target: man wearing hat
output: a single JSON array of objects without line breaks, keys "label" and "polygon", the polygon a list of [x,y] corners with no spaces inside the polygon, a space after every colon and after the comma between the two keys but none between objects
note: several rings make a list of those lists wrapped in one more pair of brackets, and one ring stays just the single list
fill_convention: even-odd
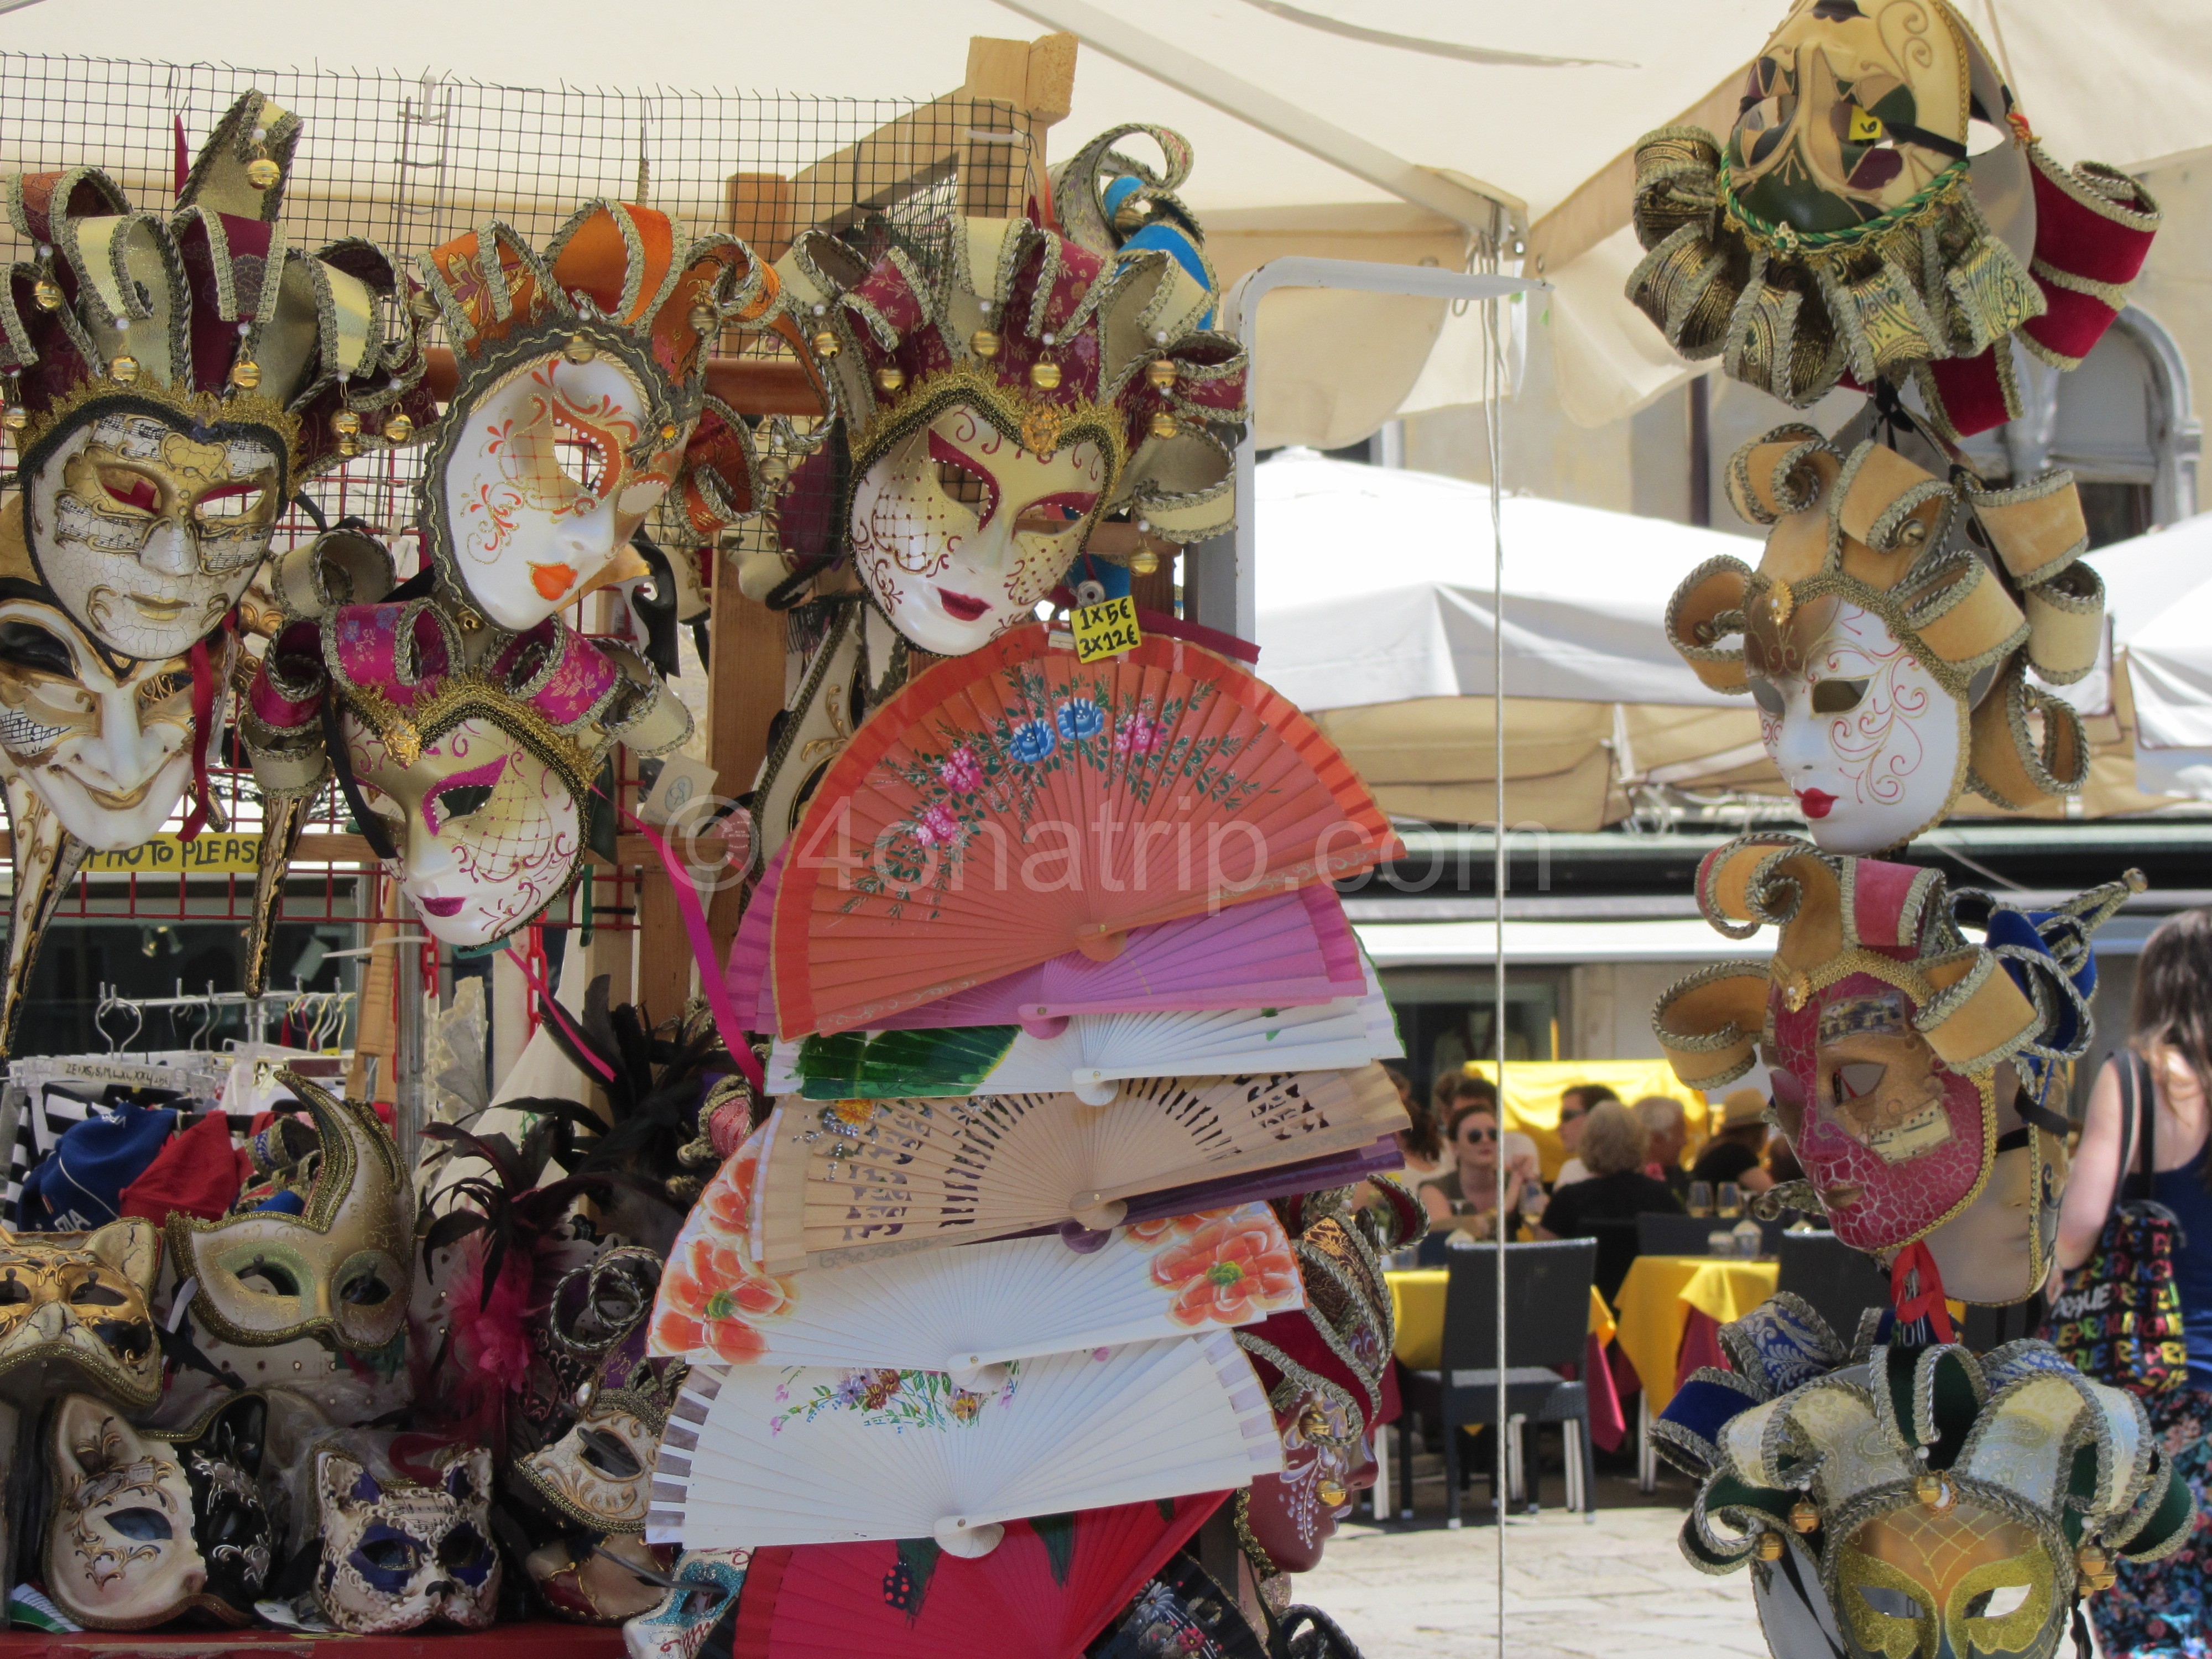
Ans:
[{"label": "man wearing hat", "polygon": [[1734,1182],[1747,1194],[1767,1189],[1774,1181],[1760,1162],[1769,1131],[1765,1119],[1765,1100],[1760,1091],[1745,1086],[1731,1091],[1715,1104],[1717,1121],[1711,1136],[1691,1170],[1692,1181],[1710,1182],[1717,1189],[1721,1183]]}]

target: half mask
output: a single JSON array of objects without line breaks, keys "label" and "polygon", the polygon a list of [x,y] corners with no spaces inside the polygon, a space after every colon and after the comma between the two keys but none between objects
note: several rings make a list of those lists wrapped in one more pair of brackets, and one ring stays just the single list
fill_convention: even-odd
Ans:
[{"label": "half mask", "polygon": [[453,945],[479,947],[513,934],[565,894],[583,866],[585,823],[601,759],[617,741],[647,757],[679,747],[691,730],[686,708],[635,652],[616,642],[592,642],[553,619],[495,642],[483,663],[471,665],[458,626],[434,600],[343,607],[324,623],[296,623],[272,646],[253,684],[240,729],[258,781],[272,793],[290,800],[313,799],[338,761],[337,777],[361,823],[433,935]]},{"label": "half mask", "polygon": [[322,1442],[313,1454],[320,1557],[315,1581],[317,1601],[331,1624],[355,1634],[383,1634],[410,1630],[435,1620],[477,1630],[494,1621],[502,1566],[490,1532],[492,1455],[487,1449],[416,1435],[374,1435],[355,1431]]},{"label": "half mask", "polygon": [[1993,491],[1943,481],[1870,440],[1845,457],[1809,427],[1786,426],[1741,449],[1729,464],[1730,495],[1746,520],[1771,526],[1757,571],[1725,555],[1701,565],[1676,589],[1666,616],[1669,640],[1708,686],[1750,695],[1759,707],[1763,739],[1823,851],[1864,855],[1899,846],[1943,818],[1969,789],[2001,806],[2021,808],[2079,788],[2087,777],[2089,749],[2077,713],[2040,685],[2072,684],[2094,667],[2103,635],[2103,585],[2080,559],[2088,538],[2072,475],[2050,472],[2017,489]]},{"label": "half mask", "polygon": [[261,1209],[211,1223],[173,1212],[167,1231],[179,1278],[194,1285],[191,1311],[200,1322],[229,1342],[263,1346],[311,1336],[338,1350],[380,1350],[400,1337],[404,1327],[413,1260],[413,1196],[390,1135],[367,1103],[339,1099],[288,1068],[278,1075],[313,1118],[320,1141],[319,1164],[300,1213]]},{"label": "half mask", "polygon": [[25,421],[19,436],[28,572],[18,577],[53,599],[103,650],[119,659],[164,660],[181,654],[224,621],[261,562],[277,520],[304,480],[374,444],[401,444],[412,437],[423,362],[399,270],[368,242],[343,240],[312,255],[290,247],[280,221],[287,169],[299,139],[300,120],[257,92],[246,94],[218,123],[167,216],[135,211],[113,182],[89,168],[9,179],[6,204],[16,236],[39,249],[36,259],[10,266],[0,298],[0,370]]},{"label": "half mask", "polygon": [[1945,0],[1799,0],[1749,69],[1735,128],[1724,143],[1698,127],[1663,127],[1638,141],[1633,222],[1647,255],[1629,278],[1627,294],[1686,358],[1721,358],[1726,373],[1802,408],[1845,380],[1856,390],[1913,383],[1937,428],[1950,439],[1990,428],[2022,413],[2009,340],[2061,369],[2078,366],[2119,311],[2160,220],[2156,206],[2131,179],[2094,162],[2069,171],[2048,157],[1978,38]]},{"label": "half mask", "polygon": [[744,1548],[684,1551],[678,1558],[672,1575],[673,1582],[654,1606],[630,1618],[623,1626],[623,1641],[629,1659],[695,1659],[715,1627],[728,1613],[743,1589],[752,1552]]},{"label": "half mask", "polygon": [[604,1626],[620,1625],[659,1606],[668,1594],[665,1580],[678,1553],[676,1547],[648,1545],[640,1534],[610,1534],[599,1537],[562,1538],[534,1549],[525,1559],[525,1568],[541,1598],[558,1616],[580,1623]]},{"label": "half mask", "polygon": [[[687,1369],[681,1362],[647,1358],[647,1301],[628,1331],[608,1350],[594,1379],[581,1389],[575,1421],[560,1438],[514,1462],[514,1477],[534,1498],[569,1522],[603,1534],[643,1534],[651,1500],[652,1474],[669,1414]],[[562,1286],[596,1278],[591,1269],[572,1273]],[[554,1326],[555,1342],[566,1342],[566,1321]]]},{"label": "half mask", "polygon": [[1163,247],[1133,246],[1102,254],[1022,220],[957,220],[945,254],[928,261],[894,247],[871,265],[827,234],[803,236],[777,268],[842,422],[850,483],[841,487],[832,452],[822,449],[792,474],[782,515],[788,550],[816,560],[836,556],[823,531],[836,523],[867,596],[910,643],[941,654],[962,654],[1034,617],[1036,605],[1063,581],[1102,516],[1125,510],[1151,533],[1182,543],[1228,528],[1234,507],[1231,444],[1244,411],[1244,354],[1232,339],[1202,328],[1214,301],[1202,260],[1195,272]]},{"label": "half mask", "polygon": [[[1744,1074],[1758,1057],[1769,1066],[1772,1119],[1785,1133],[1839,1240],[1887,1260],[1925,1238],[1951,1294],[1977,1303],[2012,1304],[2034,1292],[2048,1273],[2057,1202],[2065,1169],[2065,1121],[2043,1106],[2056,1067],[2087,1051],[2094,970],[2088,938],[2140,885],[2141,877],[2097,889],[2053,911],[2027,912],[1949,892],[1940,872],[1875,860],[1832,858],[1789,836],[1753,836],[1709,854],[1699,869],[1699,901],[1717,929],[1738,937],[1766,922],[1781,927],[1780,945],[1769,964],[1722,963],[1681,981],[1654,1009],[1653,1026],[1679,1077],[1711,1091]],[[1985,906],[1978,944],[1963,930],[1966,915]]]},{"label": "half mask", "polygon": [[2087,1381],[2040,1341],[2012,1342],[1978,1358],[1960,1346],[1875,1346],[1850,1355],[1803,1302],[1785,1292],[1721,1333],[1733,1370],[1698,1370],[1653,1431],[1663,1453],[1704,1483],[1680,1540],[1691,1565],[1718,1575],[1751,1563],[1762,1624],[1776,1655],[1803,1652],[1814,1631],[1854,1659],[1940,1659],[1971,1654],[2048,1659],[2063,1638],[2075,1595],[2110,1585],[2110,1559],[2155,1560],[2179,1547],[2195,1522],[2194,1499],[2152,1440],[2141,1404],[2127,1393]]},{"label": "half mask", "polygon": [[1279,1610],[1288,1602],[1288,1574],[1312,1570],[1360,1491],[1374,1485],[1377,1471],[1371,1438],[1383,1408],[1383,1377],[1392,1362],[1395,1324],[1381,1259],[1425,1231],[1421,1212],[1402,1188],[1385,1177],[1374,1183],[1383,1201],[1379,1211],[1354,1208],[1346,1190],[1311,1194],[1292,1201],[1285,1224],[1299,1228],[1296,1249],[1307,1306],[1276,1316],[1235,1334],[1268,1395],[1284,1449],[1283,1473],[1260,1476],[1234,1500],[1237,1532],[1264,1595]]},{"label": "half mask", "polygon": [[[57,1492],[57,1523],[49,1539],[49,1583],[70,1583],[70,1597],[96,1613],[137,1603],[142,1614],[167,1589],[176,1599],[143,1623],[196,1610],[235,1627],[252,1622],[254,1604],[264,1597],[278,1548],[277,1529],[264,1500],[261,1480],[270,1425],[270,1401],[258,1392],[231,1395],[195,1426],[183,1431],[135,1431],[118,1422],[111,1407],[80,1395],[63,1402],[52,1438],[53,1465],[74,1487]],[[151,1485],[161,1503],[149,1513],[135,1512],[124,1499],[94,1500],[100,1485],[120,1488],[113,1477],[122,1467],[164,1471]],[[181,1471],[188,1504],[181,1521],[165,1506],[175,1491],[171,1466]],[[86,1534],[98,1541],[87,1557]]]},{"label": "half mask", "polygon": [[421,487],[422,517],[443,591],[457,607],[470,607],[510,632],[529,630],[598,587],[646,574],[630,538],[664,503],[680,507],[691,532],[704,538],[756,508],[758,497],[747,428],[703,390],[708,356],[726,328],[763,327],[777,295],[776,276],[732,236],[693,238],[666,216],[640,205],[595,203],[580,209],[540,256],[496,222],[442,245],[419,262],[461,362],[459,384],[434,438]]},{"label": "half mask", "polygon": [[160,1395],[161,1360],[148,1304],[160,1267],[160,1232],[151,1223],[131,1218],[88,1232],[14,1234],[0,1227],[0,1375],[12,1393],[27,1401],[55,1385],[87,1384],[134,1410],[150,1407]]}]

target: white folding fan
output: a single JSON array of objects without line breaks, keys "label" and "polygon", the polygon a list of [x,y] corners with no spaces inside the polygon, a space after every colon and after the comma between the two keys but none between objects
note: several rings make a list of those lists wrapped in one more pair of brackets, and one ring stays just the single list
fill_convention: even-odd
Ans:
[{"label": "white folding fan", "polygon": [[1241,1073],[1259,1069],[1309,1071],[1352,1067],[1404,1053],[1387,1000],[1370,966],[1365,995],[1308,1006],[1212,1011],[1158,1011],[1076,1015],[1058,1022],[1064,1029],[1048,1036],[1021,1024],[853,1032],[776,1042],[771,1053],[766,1085],[774,1093],[803,1093],[808,1099],[937,1097],[970,1094],[1068,1091],[1093,1106],[1113,1101],[1119,1079]]},{"label": "white folding fan", "polygon": [[1096,1231],[1119,1225],[1133,1197],[1365,1147],[1407,1127],[1404,1108],[1386,1073],[1371,1063],[1352,1071],[1129,1081],[1111,1105],[1093,1108],[1068,1093],[812,1103],[786,1097],[770,1116],[752,1213],[753,1255],[770,1274],[846,1264],[1077,1222]]},{"label": "white folding fan", "polygon": [[1281,1468],[1280,1439],[1266,1396],[1231,1333],[1018,1361],[988,1393],[963,1390],[941,1371],[751,1367],[694,1369],[670,1418],[656,1467],[646,1539],[701,1550],[931,1537],[956,1555],[988,1554],[1009,1520],[1237,1488]]},{"label": "white folding fan", "polygon": [[750,1221],[757,1164],[769,1129],[764,1125],[717,1173],[692,1209],[670,1253],[649,1327],[649,1352],[709,1364],[884,1366],[949,1371],[963,1379],[1009,1360],[1181,1335],[1252,1322],[1304,1304],[1297,1261],[1280,1221],[1261,1202],[1115,1230],[1109,1237],[1066,1241],[1056,1232],[774,1277],[764,1273],[753,1253]]}]

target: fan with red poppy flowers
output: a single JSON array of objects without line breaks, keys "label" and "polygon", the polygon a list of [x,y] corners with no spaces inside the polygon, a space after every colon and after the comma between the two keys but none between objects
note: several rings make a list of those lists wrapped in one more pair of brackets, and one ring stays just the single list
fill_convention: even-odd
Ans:
[{"label": "fan with red poppy flowers", "polygon": [[993,1659],[1078,1659],[1098,1632],[1127,1605],[1218,1505],[1222,1495],[1207,1494],[1033,1518],[1011,1524],[999,1548],[978,1560],[946,1553],[932,1540],[761,1549],[752,1555],[733,1632],[732,1659],[975,1659],[985,1632]]},{"label": "fan with red poppy flowers", "polygon": [[1142,1195],[1366,1148],[1407,1127],[1404,1107],[1387,1073],[1371,1064],[1355,1070],[1244,1077],[1148,1079],[1127,1083],[1110,1106],[1091,1107],[1072,1094],[987,1096],[940,1099],[843,1100],[821,1104],[787,1098],[769,1118],[750,1218],[754,1258],[771,1274],[853,1263],[1076,1223],[1097,1231],[1120,1225]]},{"label": "fan with red poppy flowers", "polygon": [[1109,962],[1126,948],[1129,930],[1362,873],[1400,850],[1389,822],[1340,753],[1307,716],[1246,671],[1193,644],[1157,636],[1116,657],[1086,664],[1031,627],[929,669],[868,719],[832,765],[793,841],[775,897],[771,955],[780,1036],[851,1030],[1073,951]]},{"label": "fan with red poppy flowers", "polygon": [[1017,1360],[974,1389],[940,1371],[872,1368],[697,1366],[690,1372],[659,1449],[646,1539],[702,1549],[931,1538],[955,1555],[990,1554],[1012,1521],[1237,1488],[1282,1468],[1284,1450],[1267,1398],[1231,1331],[1213,1334]]},{"label": "fan with red poppy flowers", "polygon": [[1103,1237],[1043,1234],[780,1276],[763,1272],[751,1247],[751,1211],[765,1126],[723,1165],[699,1198],[672,1249],[649,1325],[649,1352],[709,1364],[880,1366],[950,1371],[963,1378],[1012,1360],[1249,1324],[1304,1303],[1297,1265],[1281,1224],[1264,1203],[1119,1227]]}]

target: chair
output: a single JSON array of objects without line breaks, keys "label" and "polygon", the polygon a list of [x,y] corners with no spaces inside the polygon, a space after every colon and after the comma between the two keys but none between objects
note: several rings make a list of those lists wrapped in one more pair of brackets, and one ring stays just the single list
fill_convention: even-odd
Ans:
[{"label": "chair", "polygon": [[1814,1309],[1846,1346],[1854,1341],[1863,1312],[1869,1308],[1888,1309],[1891,1291],[1888,1275],[1869,1257],[1848,1246],[1830,1232],[1784,1233],[1780,1240],[1777,1291],[1794,1292]]},{"label": "chair", "polygon": [[1708,1218],[1665,1213],[1644,1213],[1635,1218],[1639,1255],[1703,1256],[1709,1254],[1708,1237],[1713,1230],[1733,1225]]},{"label": "chair", "polygon": [[[1498,1423],[1497,1331],[1497,1245],[1450,1251],[1440,1369],[1432,1372],[1401,1372],[1406,1406],[1441,1431],[1446,1474],[1448,1527],[1462,1526],[1461,1472],[1457,1428],[1487,1424],[1500,1430],[1499,1473],[1491,1483],[1494,1503],[1502,1517],[1509,1462],[1505,1442],[1522,1421],[1577,1425],[1568,1435],[1569,1506],[1595,1515],[1595,1480],[1587,1389],[1557,1375],[1557,1367],[1585,1360],[1589,1299],[1600,1247],[1596,1240],[1579,1239],[1509,1246],[1506,1257],[1505,1423]],[[1410,1424],[1401,1416],[1399,1443],[1401,1509],[1410,1514],[1413,1497]]]}]

